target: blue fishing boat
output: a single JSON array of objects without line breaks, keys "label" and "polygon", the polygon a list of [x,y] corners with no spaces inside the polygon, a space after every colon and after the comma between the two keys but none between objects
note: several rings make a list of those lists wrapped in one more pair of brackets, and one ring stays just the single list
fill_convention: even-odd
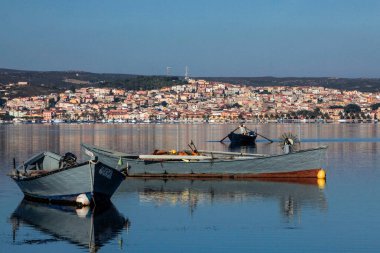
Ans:
[{"label": "blue fishing boat", "polygon": [[67,153],[63,156],[56,154],[52,152],[46,151],[33,156],[17,168],[15,166],[10,176],[17,184],[27,199],[39,200],[54,203],[87,205],[109,203],[111,197],[125,177],[124,172],[108,166],[95,158],[82,163],[77,163],[75,155],[71,153]]}]

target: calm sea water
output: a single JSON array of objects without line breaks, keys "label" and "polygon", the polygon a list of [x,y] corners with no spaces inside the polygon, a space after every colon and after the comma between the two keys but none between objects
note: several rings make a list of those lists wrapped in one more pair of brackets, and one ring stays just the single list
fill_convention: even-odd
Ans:
[{"label": "calm sea water", "polygon": [[[72,152],[79,155],[81,141],[131,153],[149,153],[156,149],[184,149],[191,140],[201,149],[242,151],[219,142],[235,125],[137,125],[0,125],[0,252],[203,252],[374,252],[380,249],[379,231],[380,227],[380,125],[373,124],[273,125],[250,125],[265,137],[278,138],[283,132],[292,132],[301,136],[302,147],[311,147],[327,143],[329,147],[325,163],[328,178],[325,185],[302,183],[219,180],[126,180],[112,198],[113,206],[105,210],[81,210],[23,202],[23,194],[6,175],[12,166],[12,157],[19,163],[38,151],[49,150],[59,153]],[[280,151],[278,144],[269,144],[263,141],[258,143],[257,148],[242,148],[244,152],[266,153]]]}]

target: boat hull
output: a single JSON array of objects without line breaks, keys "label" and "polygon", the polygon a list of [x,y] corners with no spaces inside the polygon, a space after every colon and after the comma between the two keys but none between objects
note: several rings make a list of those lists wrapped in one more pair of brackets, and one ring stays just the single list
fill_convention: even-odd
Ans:
[{"label": "boat hull", "polygon": [[149,177],[153,178],[157,177],[162,178],[202,178],[206,179],[211,178],[229,178],[233,179],[250,178],[317,178],[319,173],[322,168],[317,168],[319,169],[303,170],[300,171],[282,172],[254,173],[246,173],[242,174],[232,173],[186,173],[182,174],[176,173],[161,173],[163,174],[155,173],[143,173],[145,174],[137,173],[130,173],[127,177],[136,177],[138,178],[143,177],[147,178]]},{"label": "boat hull", "polygon": [[52,171],[48,173],[32,177],[20,178],[12,177],[24,194],[27,199],[42,200],[59,203],[75,203],[77,198],[81,194],[85,194],[92,203],[98,203],[109,202],[111,197],[125,177],[122,173],[100,162],[96,163],[96,164],[89,162],[75,167]]},{"label": "boat hull", "polygon": [[241,178],[280,177],[285,178],[289,177],[298,178],[316,178],[322,166],[322,162],[325,156],[327,147],[323,147],[299,151],[287,154],[274,155],[261,157],[238,157],[234,159],[196,160],[183,160],[171,161],[164,160],[162,161],[149,161],[138,159],[129,159],[118,156],[112,157],[111,153],[105,153],[99,152],[100,148],[92,150],[90,145],[83,146],[95,153],[99,160],[112,167],[121,160],[122,166],[127,167],[127,173],[129,177],[174,177],[197,178],[201,177],[210,178],[214,177],[229,178]]},{"label": "boat hull", "polygon": [[237,134],[232,132],[232,133],[229,134],[228,137],[233,144],[238,145],[255,145],[255,140],[256,142],[257,135],[249,135]]}]

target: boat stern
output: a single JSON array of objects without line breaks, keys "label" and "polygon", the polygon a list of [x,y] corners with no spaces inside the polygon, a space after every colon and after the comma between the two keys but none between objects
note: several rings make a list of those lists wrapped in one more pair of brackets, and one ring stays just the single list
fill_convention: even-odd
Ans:
[{"label": "boat stern", "polygon": [[93,195],[95,200],[103,200],[110,199],[121,183],[125,179],[125,175],[119,171],[115,169],[100,162],[98,162],[94,165],[95,167],[93,181]]}]

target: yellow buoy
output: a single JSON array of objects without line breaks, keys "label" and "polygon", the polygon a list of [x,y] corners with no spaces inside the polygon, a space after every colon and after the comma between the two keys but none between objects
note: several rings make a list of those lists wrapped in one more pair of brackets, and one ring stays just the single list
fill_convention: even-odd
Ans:
[{"label": "yellow buoy", "polygon": [[322,169],[318,171],[317,176],[318,179],[325,179],[326,178],[326,174],[324,170]]}]

